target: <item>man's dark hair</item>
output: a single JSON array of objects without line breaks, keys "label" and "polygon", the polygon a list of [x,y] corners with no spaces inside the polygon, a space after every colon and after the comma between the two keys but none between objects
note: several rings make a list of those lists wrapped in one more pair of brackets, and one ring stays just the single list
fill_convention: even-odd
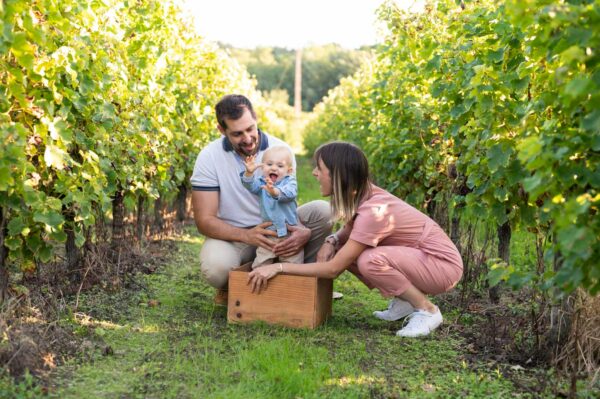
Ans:
[{"label": "man's dark hair", "polygon": [[249,110],[253,118],[256,119],[256,114],[250,101],[245,96],[236,94],[225,95],[216,105],[215,108],[218,124],[224,129],[228,128],[224,119],[238,120],[243,114],[245,109]]}]

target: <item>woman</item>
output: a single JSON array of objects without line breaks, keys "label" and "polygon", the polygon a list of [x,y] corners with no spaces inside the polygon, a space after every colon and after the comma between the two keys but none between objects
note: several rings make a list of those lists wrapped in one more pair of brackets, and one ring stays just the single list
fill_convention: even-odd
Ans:
[{"label": "woman", "polygon": [[314,157],[316,164],[313,174],[319,182],[322,196],[331,196],[332,213],[346,224],[338,232],[328,237],[318,253],[316,263],[304,264],[278,263],[258,268],[250,273],[248,281],[254,291],[259,292],[266,287],[269,279],[282,272],[291,274],[331,278],[335,278],[345,270],[349,270],[370,288],[378,288],[384,297],[393,297],[387,310],[374,312],[375,317],[393,322],[409,315],[408,323],[395,334],[404,337],[414,337],[427,335],[441,324],[443,320],[440,310],[425,296],[438,294],[452,289],[462,276],[462,260],[456,247],[445,233],[432,219],[393,195],[371,183],[369,179],[368,162],[363,152],[354,145],[342,142],[334,142],[323,145],[316,150]]}]

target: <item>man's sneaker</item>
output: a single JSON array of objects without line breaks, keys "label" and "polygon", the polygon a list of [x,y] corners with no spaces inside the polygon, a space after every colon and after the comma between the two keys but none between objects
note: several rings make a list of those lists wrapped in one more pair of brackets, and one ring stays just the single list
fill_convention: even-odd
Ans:
[{"label": "man's sneaker", "polygon": [[228,291],[224,289],[217,289],[214,299],[214,303],[217,305],[222,305],[227,306],[228,302]]},{"label": "man's sneaker", "polygon": [[416,337],[425,336],[442,324],[443,318],[439,308],[436,308],[436,311],[432,313],[424,310],[417,310],[406,318],[408,322],[401,330],[397,331],[396,335],[402,337]]},{"label": "man's sneaker", "polygon": [[415,310],[411,304],[403,300],[398,298],[394,298],[389,302],[388,309],[384,311],[376,311],[372,314],[377,318],[388,321],[395,321],[412,314]]}]

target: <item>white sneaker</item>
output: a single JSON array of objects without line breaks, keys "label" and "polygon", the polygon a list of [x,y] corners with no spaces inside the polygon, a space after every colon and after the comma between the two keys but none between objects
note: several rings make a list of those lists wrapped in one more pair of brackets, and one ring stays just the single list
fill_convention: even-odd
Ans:
[{"label": "white sneaker", "polygon": [[412,314],[415,310],[411,304],[403,300],[398,298],[394,298],[389,302],[388,309],[384,311],[377,311],[373,312],[374,316],[380,319],[388,321],[395,321]]},{"label": "white sneaker", "polygon": [[333,291],[332,296],[333,299],[339,299],[343,298],[343,294],[339,292]]},{"label": "white sneaker", "polygon": [[407,325],[397,332],[396,335],[402,337],[414,337],[425,336],[442,324],[443,318],[439,308],[436,308],[436,312],[432,313],[424,310],[416,310],[415,312],[408,316],[407,321],[408,321]]}]

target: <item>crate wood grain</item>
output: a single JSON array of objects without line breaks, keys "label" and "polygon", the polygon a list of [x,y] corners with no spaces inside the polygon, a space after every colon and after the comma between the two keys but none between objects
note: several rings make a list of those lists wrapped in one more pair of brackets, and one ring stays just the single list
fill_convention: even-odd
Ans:
[{"label": "crate wood grain", "polygon": [[252,293],[251,286],[247,284],[248,274],[251,269],[251,264],[247,263],[229,272],[228,313],[228,322],[243,323],[257,321],[297,328],[315,328],[324,322],[332,313],[332,302],[333,280],[282,273],[269,280],[267,289],[259,294]]}]

